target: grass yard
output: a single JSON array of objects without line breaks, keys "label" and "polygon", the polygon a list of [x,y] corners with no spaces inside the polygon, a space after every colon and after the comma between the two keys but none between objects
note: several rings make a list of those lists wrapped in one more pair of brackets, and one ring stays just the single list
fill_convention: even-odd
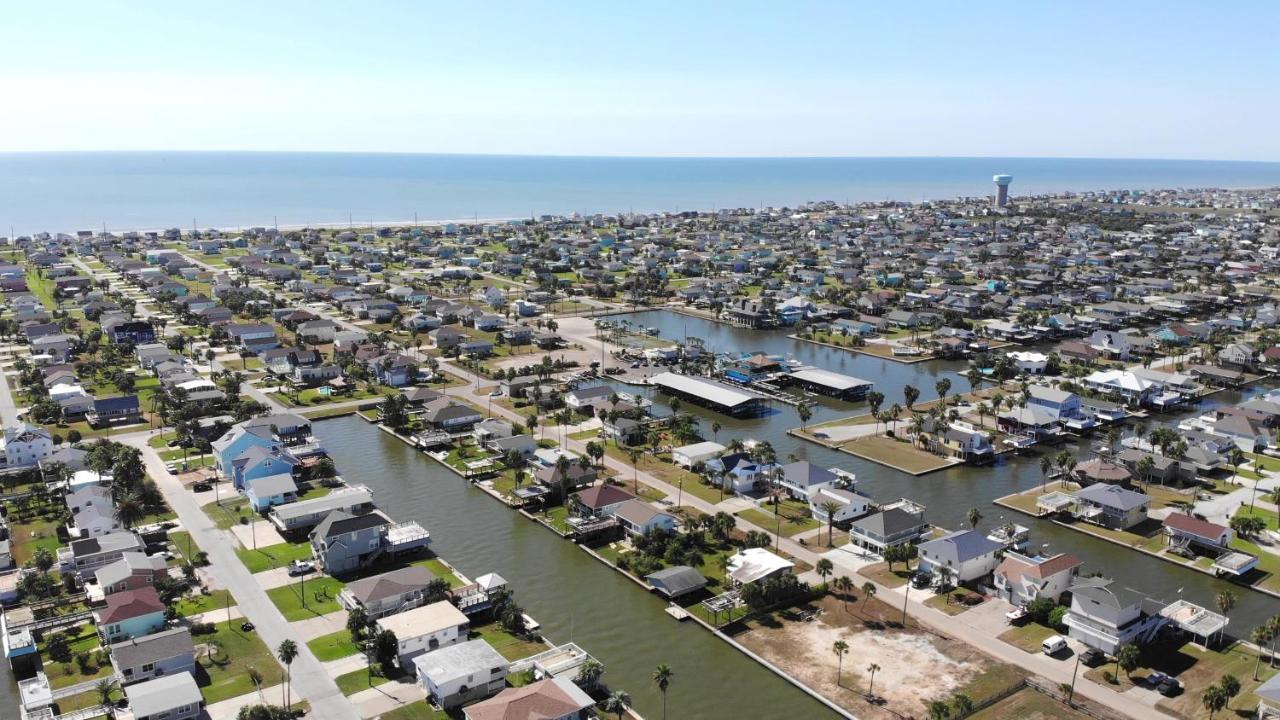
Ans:
[{"label": "grass yard", "polygon": [[[97,651],[101,646],[94,627],[91,623],[76,627],[77,632],[74,639],[69,639],[68,645],[73,659],[67,663],[58,663],[51,660],[45,651],[48,637],[41,641],[38,646],[41,656],[43,667],[52,688],[57,689],[109,676],[113,671],[110,661],[104,653],[101,657],[101,665],[96,661]],[[83,670],[75,657],[86,652],[90,657]]]},{"label": "grass yard", "polygon": [[[336,598],[344,586],[342,582],[327,576],[316,576],[305,579],[305,590],[302,583],[296,582],[267,591],[268,596],[289,622],[307,619],[342,609]],[[303,592],[305,592],[306,607],[303,606]]]},{"label": "grass yard", "polygon": [[921,474],[948,467],[955,463],[946,459],[886,436],[872,436],[858,439],[844,444],[843,449],[859,457],[914,474]]},{"label": "grass yard", "polygon": [[465,583],[439,558],[435,556],[415,561],[411,564],[428,568],[433,574],[449,581],[451,588],[456,588],[461,586]]},{"label": "grass yard", "polygon": [[193,638],[197,646],[196,678],[206,702],[210,704],[253,692],[256,688],[247,671],[252,668],[262,676],[262,687],[271,687],[283,681],[283,672],[269,648],[254,632],[244,632],[239,629],[240,620],[215,624],[216,632],[211,635],[200,635]]},{"label": "grass yard", "polygon": [[310,560],[312,556],[311,546],[307,543],[281,543],[273,545],[261,547],[256,550],[249,548],[236,548],[236,555],[251,573],[257,573],[285,566],[294,560]]},{"label": "grass yard", "polygon": [[982,602],[982,596],[972,592],[965,588],[955,588],[950,593],[937,595],[925,601],[925,605],[952,616],[960,614],[976,606]]},{"label": "grass yard", "polygon": [[1027,621],[1024,625],[1017,627],[1012,627],[997,637],[1003,641],[1028,653],[1042,653],[1042,644],[1045,639],[1058,633],[1050,627]]},{"label": "grass yard", "polygon": [[344,696],[350,696],[367,689],[378,686],[390,681],[391,679],[375,673],[370,673],[367,668],[350,672],[335,678],[335,682]]},{"label": "grass yard", "polygon": [[319,661],[326,662],[357,654],[361,649],[352,641],[350,632],[344,629],[339,631],[321,636],[308,641],[307,645]]},{"label": "grass yard", "polygon": [[217,589],[212,591],[207,595],[198,592],[181,597],[174,606],[181,617],[188,617],[198,615],[215,610],[222,610],[227,608],[228,604],[235,605],[235,601],[227,589]]},{"label": "grass yard", "polygon": [[1010,696],[969,716],[973,720],[1004,720],[1008,718],[1017,718],[1021,720],[1086,720],[1092,716],[1069,708],[1062,702],[1029,688],[1025,688]]},{"label": "grass yard", "polygon": [[1178,697],[1161,699],[1156,707],[1180,718],[1196,718],[1205,717],[1201,697],[1205,689],[1217,682],[1225,674],[1232,674],[1240,681],[1241,691],[1230,703],[1222,716],[1251,717],[1258,701],[1254,693],[1258,686],[1275,674],[1275,669],[1268,668],[1264,659],[1256,682],[1253,678],[1256,654],[1238,643],[1221,651],[1205,650],[1188,644],[1173,652],[1162,654],[1181,666],[1189,661],[1191,666],[1179,673],[1174,673],[1175,667],[1163,667],[1158,662],[1155,669],[1176,675],[1186,689]]},{"label": "grass yard", "polygon": [[[59,714],[64,714],[83,709],[100,705],[100,697],[95,689],[58,699],[55,703]],[[123,692],[117,688],[112,694],[113,702],[120,700],[123,696]]]},{"label": "grass yard", "polygon": [[484,640],[508,660],[516,660],[531,656],[549,649],[544,643],[536,641],[527,641],[506,631],[496,623],[471,628],[471,639],[479,638]]},{"label": "grass yard", "polygon": [[250,510],[247,498],[240,497],[224,498],[221,502],[215,501],[205,504],[202,508],[207,516],[211,519],[217,528],[228,529],[240,523],[241,518],[256,519],[256,515]]},{"label": "grass yard", "polygon": [[21,566],[32,559],[37,550],[43,548],[55,553],[60,544],[56,532],[58,525],[55,521],[34,520],[31,522],[12,525],[10,541],[14,564]]},{"label": "grass yard", "polygon": [[[785,537],[790,537],[796,534],[812,530],[819,527],[819,522],[815,519],[801,515],[793,509],[789,509],[784,504],[776,516],[771,510],[759,509],[752,509],[739,512],[738,516],[771,533],[776,531]],[[783,518],[780,527],[778,521],[779,517]],[[771,504],[764,506],[771,508]]]},{"label": "grass yard", "polygon": [[909,564],[895,563],[894,568],[891,572],[887,563],[882,562],[860,568],[856,573],[862,575],[888,588],[895,588],[904,585],[909,579],[912,571]]},{"label": "grass yard", "polygon": [[186,560],[194,563],[194,558],[201,552],[200,548],[191,537],[190,533],[183,531],[173,531],[168,533],[168,539],[175,548],[178,554],[182,555]]}]

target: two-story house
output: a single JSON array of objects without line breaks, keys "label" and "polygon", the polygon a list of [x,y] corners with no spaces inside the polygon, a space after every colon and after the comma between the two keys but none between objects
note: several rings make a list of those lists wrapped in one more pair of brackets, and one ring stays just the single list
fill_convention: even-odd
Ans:
[{"label": "two-story house", "polygon": [[143,636],[127,639],[109,646],[111,664],[122,685],[128,685],[162,676],[183,673],[191,673],[195,671],[194,646],[191,634],[187,628],[180,627]]},{"label": "two-story house", "polygon": [[383,539],[392,521],[376,511],[360,515],[351,515],[341,510],[334,510],[312,530],[309,536],[312,548],[312,556],[319,569],[331,575],[338,575],[353,572],[373,561],[381,554]]},{"label": "two-story house", "polygon": [[133,590],[126,590],[106,595],[105,606],[92,611],[95,623],[104,643],[115,643],[125,639],[141,637],[160,631],[165,627],[165,606],[153,587],[143,587]]},{"label": "two-story house", "polygon": [[957,582],[972,582],[993,573],[1000,560],[999,553],[1005,548],[1002,544],[988,538],[985,534],[974,529],[954,531],[935,539],[920,543],[918,547],[919,569],[939,577],[948,577]]},{"label": "two-story house", "polygon": [[357,580],[350,583],[339,593],[338,601],[348,611],[362,609],[368,618],[374,619],[415,608],[424,604],[428,587],[436,577],[430,570],[421,566],[410,565],[406,567]]},{"label": "two-story house", "polygon": [[398,642],[397,654],[399,667],[412,674],[415,667],[413,661],[417,656],[450,646],[467,639],[470,624],[467,616],[447,600],[437,602],[381,617],[375,623],[379,630],[389,630],[394,633]]},{"label": "two-story house", "polygon": [[1026,555],[1008,550],[994,572],[994,585],[998,595],[1014,606],[1021,607],[1038,598],[1044,597],[1057,602],[1076,579],[1082,562],[1074,556],[1063,553],[1048,557]]}]

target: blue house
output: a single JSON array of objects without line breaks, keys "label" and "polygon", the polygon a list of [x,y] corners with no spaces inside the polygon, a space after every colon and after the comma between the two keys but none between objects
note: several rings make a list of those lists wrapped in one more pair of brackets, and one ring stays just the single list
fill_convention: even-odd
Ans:
[{"label": "blue house", "polygon": [[254,446],[244,452],[232,462],[232,476],[235,488],[244,490],[247,482],[277,474],[291,474],[302,462],[284,448],[276,447],[266,448]]},{"label": "blue house", "polygon": [[293,502],[297,496],[297,486],[291,474],[287,473],[280,473],[248,480],[245,484],[245,495],[254,511],[262,512],[273,506]]},{"label": "blue house", "polygon": [[166,627],[165,608],[154,587],[145,586],[132,590],[125,590],[107,595],[105,606],[93,611],[94,620],[104,643],[108,644],[132,638],[143,637],[162,630]]}]

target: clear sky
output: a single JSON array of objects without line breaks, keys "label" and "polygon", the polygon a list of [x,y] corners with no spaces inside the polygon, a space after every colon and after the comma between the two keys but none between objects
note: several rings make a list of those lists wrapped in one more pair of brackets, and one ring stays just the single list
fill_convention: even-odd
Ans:
[{"label": "clear sky", "polygon": [[160,3],[94,1],[9,3],[0,16],[4,49],[0,65],[0,151],[67,150],[302,150],[603,155],[895,156],[908,155],[1131,157],[1280,160],[1280,54],[1273,35],[1280,19],[1280,2],[1055,1],[953,2],[609,2],[335,2],[271,0]]}]

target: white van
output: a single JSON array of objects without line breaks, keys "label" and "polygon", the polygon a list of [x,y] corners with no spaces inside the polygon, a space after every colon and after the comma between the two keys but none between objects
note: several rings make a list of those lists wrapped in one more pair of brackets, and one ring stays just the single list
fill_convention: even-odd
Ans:
[{"label": "white van", "polygon": [[1066,639],[1058,635],[1054,635],[1045,639],[1042,644],[1042,650],[1045,655],[1053,656],[1067,649],[1067,643]]}]

